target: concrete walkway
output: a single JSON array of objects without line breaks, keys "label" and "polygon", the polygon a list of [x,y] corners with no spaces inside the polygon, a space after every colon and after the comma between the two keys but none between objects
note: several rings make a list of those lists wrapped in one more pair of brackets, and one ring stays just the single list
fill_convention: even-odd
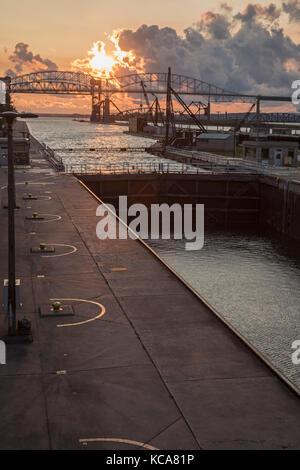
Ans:
[{"label": "concrete walkway", "polygon": [[[137,240],[99,241],[96,236],[96,210],[98,203],[73,176],[56,174],[44,160],[39,145],[34,141],[32,148],[33,168],[16,174],[19,209],[16,213],[17,247],[17,277],[21,279],[21,299],[24,306],[18,317],[25,315],[33,321],[34,341],[31,345],[7,345],[7,364],[0,367],[0,449],[138,449],[142,447],[167,449],[300,449],[300,398],[293,392],[164,266]],[[7,278],[7,209],[0,208],[1,227],[0,264],[2,279]],[[72,316],[52,317],[47,315],[52,299],[60,299]],[[38,247],[41,241],[53,246],[56,252],[43,255],[30,253],[30,247]],[[0,336],[6,334],[7,324],[6,313],[0,313]],[[38,221],[24,220],[36,211],[45,219]],[[5,186],[7,177],[6,170],[0,170],[1,188]],[[22,200],[26,192],[38,196],[37,200]],[[6,201],[6,189],[1,189],[2,203]]]}]

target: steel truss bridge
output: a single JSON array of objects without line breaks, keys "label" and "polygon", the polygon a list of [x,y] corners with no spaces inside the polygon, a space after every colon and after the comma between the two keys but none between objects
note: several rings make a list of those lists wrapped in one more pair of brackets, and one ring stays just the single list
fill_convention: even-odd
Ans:
[{"label": "steel truss bridge", "polygon": [[[126,75],[112,78],[94,78],[90,75],[81,72],[59,71],[41,71],[11,78],[7,77],[1,78],[6,84],[7,95],[13,93],[56,94],[88,95],[92,97],[92,115],[100,117],[101,106],[103,110],[103,119],[109,122],[111,118],[110,109],[111,97],[119,93],[136,94],[142,94],[146,86],[147,94],[151,95],[167,95],[168,73],[161,72],[157,73],[143,73]],[[192,97],[203,97],[207,102],[222,103],[229,103],[236,102],[257,104],[257,114],[260,114],[260,101],[290,102],[292,97],[255,95],[242,94],[226,90],[201,80],[182,75],[171,73],[171,88],[180,95],[188,95]]]},{"label": "steel truss bridge", "polygon": [[[259,122],[265,124],[269,123],[280,124],[300,124],[300,113],[261,113],[260,114],[254,113],[249,114],[245,122],[250,124]],[[196,118],[202,121],[204,125],[213,123],[214,122],[226,127],[232,126],[239,121],[245,116],[245,113],[229,113],[227,114],[210,114],[209,117],[202,114],[195,114]],[[134,116],[145,116],[148,112],[148,108],[143,106],[125,110],[114,115],[118,121],[128,121],[129,117]],[[176,111],[174,114],[174,119],[176,123],[185,124],[192,124],[190,117],[180,111]],[[165,109],[163,108],[160,110],[165,114]],[[159,123],[164,120],[159,119]]]}]

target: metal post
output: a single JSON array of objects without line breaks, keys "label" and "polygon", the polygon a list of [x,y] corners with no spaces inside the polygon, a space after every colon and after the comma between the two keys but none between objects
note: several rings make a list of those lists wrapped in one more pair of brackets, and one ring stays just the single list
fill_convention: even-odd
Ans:
[{"label": "metal post", "polygon": [[[14,122],[17,117],[26,118],[35,118],[39,116],[31,113],[19,113],[11,111],[7,111],[0,113],[1,117],[4,117],[7,123],[7,133],[8,153],[7,157],[8,161],[8,182],[7,186],[8,198],[8,300],[7,304],[8,320],[8,336],[18,336],[16,313],[16,286],[15,251],[15,201],[16,197],[15,188],[14,161],[13,125]],[[29,338],[30,327],[27,326],[25,329]]]},{"label": "metal post", "polygon": [[256,119],[257,123],[259,122],[260,118],[260,99],[261,98],[257,97],[256,106]]},{"label": "metal post", "polygon": [[167,146],[169,142],[169,132],[171,116],[171,101],[172,97],[171,92],[171,69],[169,66],[168,70],[167,87],[166,110],[166,127],[165,142],[165,146]]},{"label": "metal post", "polygon": [[8,253],[8,269],[9,273],[8,298],[8,334],[13,335],[17,334],[16,313],[16,301],[15,278],[15,213],[14,215],[15,207],[15,189],[14,166],[13,132],[13,126],[14,118],[6,118],[8,126],[8,242],[9,246]]},{"label": "metal post", "polygon": [[236,154],[236,129],[234,129],[233,138],[233,158],[235,158]]}]

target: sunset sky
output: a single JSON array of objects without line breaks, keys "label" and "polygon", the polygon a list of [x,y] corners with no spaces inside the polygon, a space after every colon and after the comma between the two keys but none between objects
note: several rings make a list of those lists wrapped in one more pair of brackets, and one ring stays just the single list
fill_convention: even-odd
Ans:
[{"label": "sunset sky", "polygon": [[[185,74],[235,91],[276,94],[289,94],[290,84],[295,79],[300,79],[300,0],[294,0],[254,3],[243,1],[220,2],[215,0],[206,1],[194,0],[152,0],[148,2],[137,0],[88,0],[84,1],[74,0],[30,0],[22,1],[1,0],[0,11],[0,75],[8,73],[21,75],[32,70],[73,70],[76,63],[82,64],[95,42],[102,41],[106,44],[106,52],[109,56],[116,46],[108,39],[116,30],[120,49],[136,56],[133,66],[143,65],[146,71],[165,71],[170,64],[174,72]],[[84,97],[61,98],[44,95],[15,95],[14,100],[19,108],[42,112],[89,112],[91,99]],[[286,104],[281,109],[288,109]]]}]

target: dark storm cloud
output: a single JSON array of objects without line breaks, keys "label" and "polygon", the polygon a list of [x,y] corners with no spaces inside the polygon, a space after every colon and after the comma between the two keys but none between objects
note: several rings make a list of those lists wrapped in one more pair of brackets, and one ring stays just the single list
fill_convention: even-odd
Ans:
[{"label": "dark storm cloud", "polygon": [[206,33],[213,38],[220,40],[228,38],[230,35],[230,23],[228,19],[227,19],[225,15],[208,11],[202,15],[200,21],[196,24],[199,31]]},{"label": "dark storm cloud", "polygon": [[236,14],[234,18],[248,24],[258,19],[264,19],[272,23],[279,18],[281,14],[281,10],[276,8],[276,6],[272,3],[268,4],[270,5],[264,7],[258,4],[248,4],[244,11]]},{"label": "dark storm cloud", "polygon": [[256,4],[249,4],[244,11],[234,15],[225,3],[221,9],[222,13],[206,12],[200,17],[199,21],[185,30],[183,36],[179,35],[174,28],[142,25],[136,31],[130,30],[122,30],[119,35],[119,44],[122,50],[131,50],[139,57],[144,59],[147,72],[166,71],[168,66],[172,66],[172,72],[199,78],[227,89],[246,93],[277,94],[290,94],[292,81],[300,78],[300,44],[295,43],[277,24],[282,12],[272,2],[267,7]]},{"label": "dark storm cloud", "polygon": [[284,2],[282,5],[283,11],[288,14],[290,23],[291,22],[296,22],[300,21],[300,1],[298,0],[289,0],[288,2]]},{"label": "dark storm cloud", "polygon": [[38,54],[34,55],[29,49],[29,45],[21,42],[16,44],[13,54],[9,56],[9,61],[13,64],[13,68],[6,71],[6,73],[10,75],[22,74],[22,73],[30,71],[45,70],[57,70],[57,65],[49,59],[44,59]]}]

